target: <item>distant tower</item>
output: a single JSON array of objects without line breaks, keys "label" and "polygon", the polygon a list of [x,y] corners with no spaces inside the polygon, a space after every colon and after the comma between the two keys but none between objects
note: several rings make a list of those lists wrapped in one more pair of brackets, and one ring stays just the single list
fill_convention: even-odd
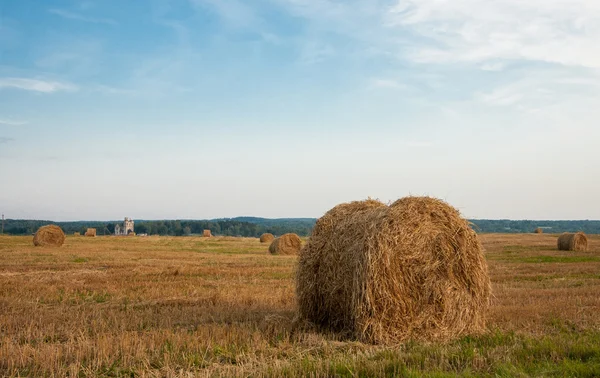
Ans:
[{"label": "distant tower", "polygon": [[125,217],[124,224],[124,234],[127,235],[130,233],[134,232],[134,221],[131,219],[127,217]]},{"label": "distant tower", "polygon": [[123,224],[116,224],[115,227],[115,235],[128,235],[133,232],[134,232],[134,221],[131,219],[125,216]]}]

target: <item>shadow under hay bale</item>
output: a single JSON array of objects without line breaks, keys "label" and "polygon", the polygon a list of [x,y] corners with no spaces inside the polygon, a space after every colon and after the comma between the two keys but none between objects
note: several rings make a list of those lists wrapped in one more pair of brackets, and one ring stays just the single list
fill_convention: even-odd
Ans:
[{"label": "shadow under hay bale", "polygon": [[543,233],[543,229],[539,227],[535,229],[534,232],[534,233],[538,234],[542,234]]},{"label": "shadow under hay bale", "polygon": [[88,228],[84,235],[87,237],[96,237],[96,229],[94,228]]},{"label": "shadow under hay bale", "polygon": [[296,287],[299,312],[298,317],[312,322],[322,330],[335,331],[368,343],[395,343],[410,339],[425,340],[443,340],[484,330],[491,288],[486,264],[479,240],[467,221],[461,217],[458,211],[442,201],[427,197],[405,197],[388,206],[376,200],[360,201],[337,205],[318,220],[308,241],[300,253]]},{"label": "shadow under hay bale", "polygon": [[582,232],[572,233],[567,233],[565,232],[558,237],[557,242],[557,246],[558,250],[568,251],[585,252],[587,251],[587,239],[586,235]]},{"label": "shadow under hay bale", "polygon": [[269,247],[269,251],[271,254],[284,255],[296,255],[300,251],[302,244],[301,240],[298,235],[292,233],[288,233],[274,239],[271,243]]},{"label": "shadow under hay bale", "polygon": [[268,243],[272,242],[275,238],[273,234],[269,233],[263,233],[260,237],[260,242],[263,243]]},{"label": "shadow under hay bale", "polygon": [[39,228],[35,234],[34,233],[33,242],[34,246],[54,246],[59,247],[63,245],[65,240],[65,234],[59,226],[53,225],[47,225]]}]

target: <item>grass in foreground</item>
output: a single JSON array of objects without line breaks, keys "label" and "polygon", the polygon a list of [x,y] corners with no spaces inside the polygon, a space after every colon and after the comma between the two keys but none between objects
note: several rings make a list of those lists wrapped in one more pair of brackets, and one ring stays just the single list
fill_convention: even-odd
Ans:
[{"label": "grass in foreground", "polygon": [[313,332],[290,332],[295,305],[293,274],[295,257],[267,255],[267,246],[254,239],[159,238],[69,237],[62,249],[34,248],[29,237],[0,237],[0,375],[7,376],[257,376],[432,376],[600,376],[600,238],[590,237],[590,253],[555,252],[555,238],[550,235],[483,235],[493,283],[494,295],[486,334],[441,344],[407,343],[393,347],[367,345]]}]

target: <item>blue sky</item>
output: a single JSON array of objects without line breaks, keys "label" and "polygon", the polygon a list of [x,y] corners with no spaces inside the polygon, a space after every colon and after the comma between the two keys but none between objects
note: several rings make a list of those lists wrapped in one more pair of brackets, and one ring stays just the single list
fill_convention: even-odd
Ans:
[{"label": "blue sky", "polygon": [[600,219],[600,125],[600,2],[593,0],[426,0],[392,1],[262,0],[247,2],[232,0],[78,0],[44,1],[0,0],[0,210],[10,218],[38,218],[58,220],[141,218],[195,219],[244,215],[272,217],[316,217],[340,202],[374,197],[386,201],[409,195],[431,195],[447,200],[467,217],[527,219]]}]

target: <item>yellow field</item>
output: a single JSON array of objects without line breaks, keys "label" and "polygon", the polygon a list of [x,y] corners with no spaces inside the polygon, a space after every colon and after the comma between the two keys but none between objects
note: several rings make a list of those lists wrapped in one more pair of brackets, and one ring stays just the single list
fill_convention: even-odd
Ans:
[{"label": "yellow field", "polygon": [[295,257],[269,255],[265,244],[250,238],[136,237],[69,237],[62,248],[33,247],[30,237],[0,236],[0,376],[23,376],[374,376],[600,376],[600,237],[591,236],[589,253],[556,252],[556,236],[546,234],[516,235],[482,235],[493,285],[493,299],[486,334],[439,344],[409,342],[395,347],[372,346],[313,332],[293,330],[291,325],[295,310],[294,276]]}]

